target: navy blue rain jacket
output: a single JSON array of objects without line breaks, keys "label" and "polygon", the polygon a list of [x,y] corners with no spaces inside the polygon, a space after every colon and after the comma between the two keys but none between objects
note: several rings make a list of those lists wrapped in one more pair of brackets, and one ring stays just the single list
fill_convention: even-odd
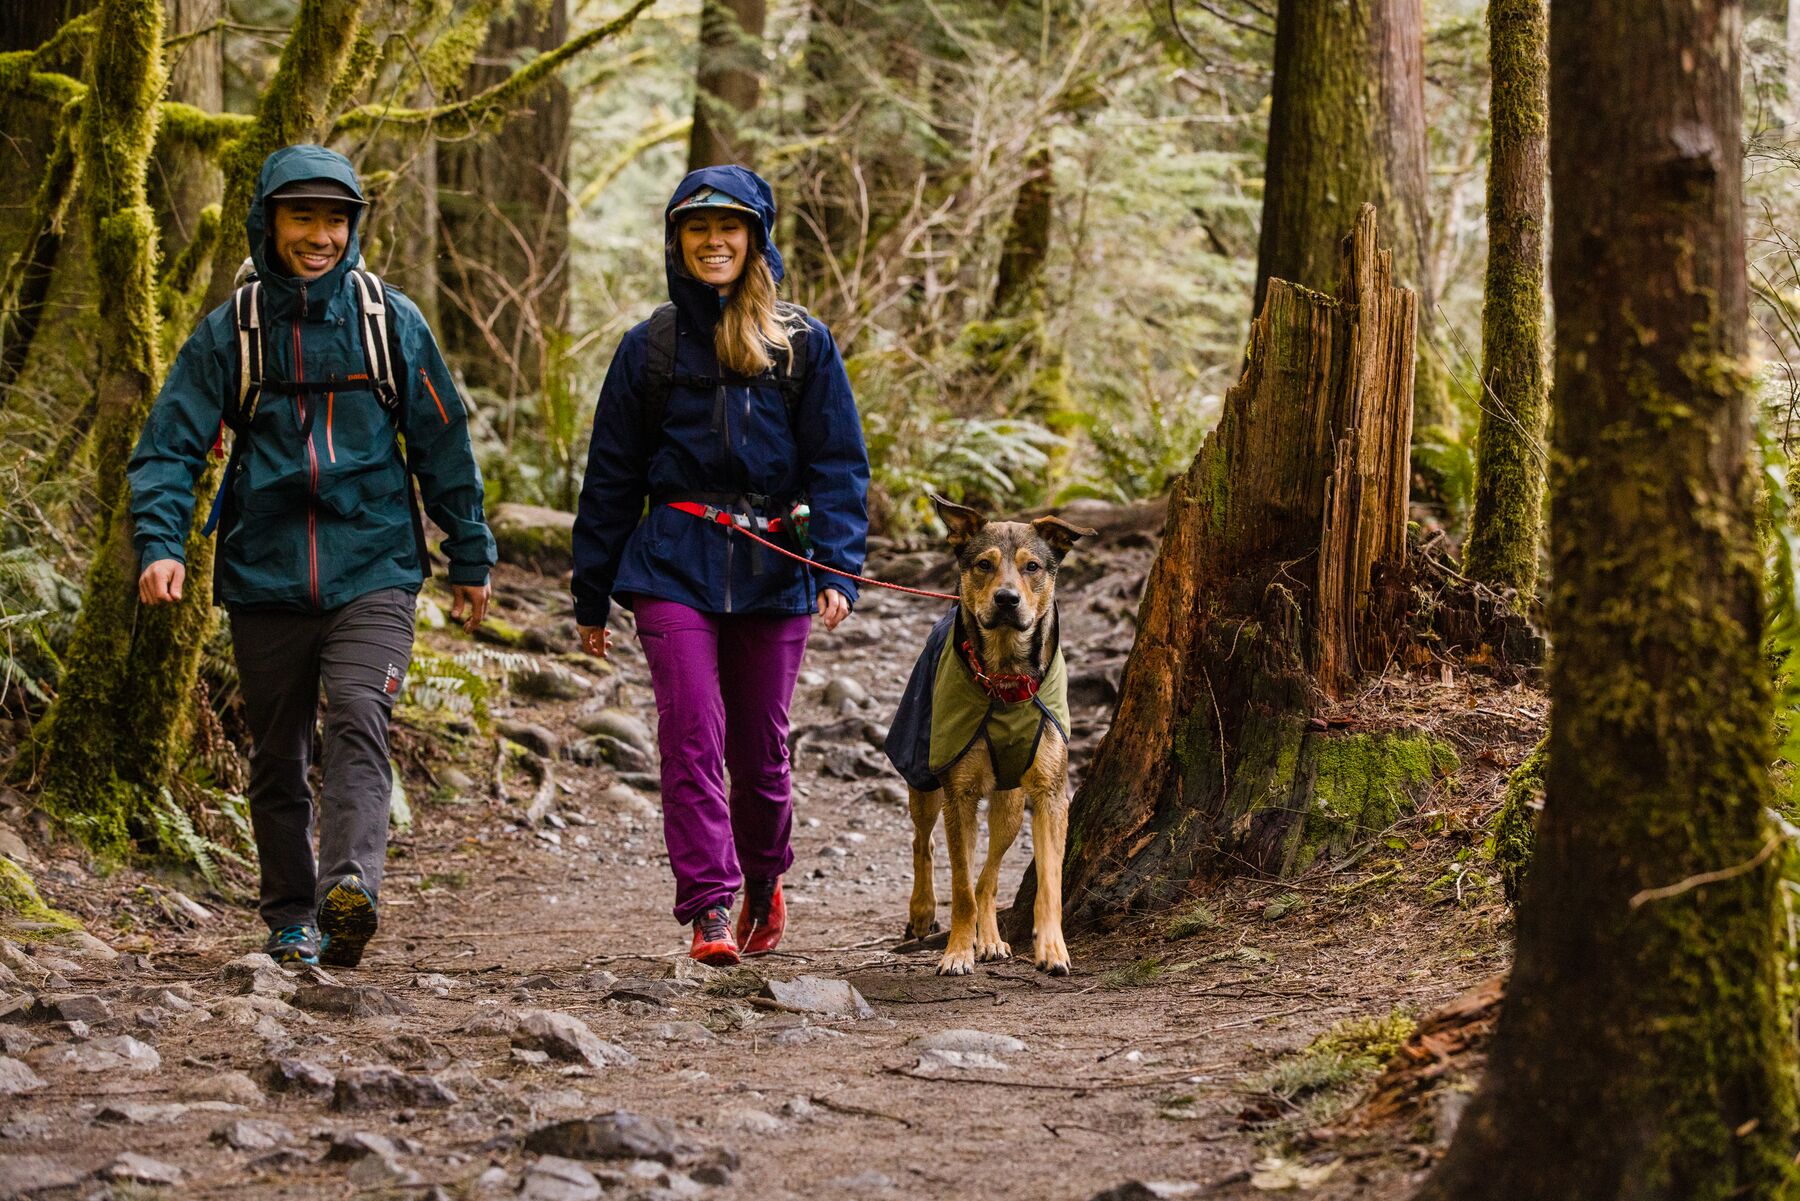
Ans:
[{"label": "navy blue rain jacket", "polygon": [[[814,561],[860,573],[865,551],[868,462],[857,410],[839,350],[823,323],[808,317],[806,388],[791,420],[774,376],[722,385],[723,396],[679,382],[672,386],[660,431],[642,429],[649,322],[632,327],[621,340],[598,397],[589,458],[573,533],[575,617],[581,626],[603,626],[615,595],[629,607],[634,594],[671,600],[707,613],[802,614],[813,610],[818,587],[832,587],[854,603],[858,591],[853,581],[807,569],[720,526],[658,503],[645,512],[645,499],[697,492],[755,494],[810,503]],[[721,305],[717,291],[686,274],[675,245],[666,252],[667,288],[677,311],[676,373],[705,379],[723,376],[713,346]],[[760,251],[778,283],[784,268],[772,238],[776,210],[768,184],[748,169],[727,165],[691,172],[671,196],[664,218],[678,201],[709,185],[754,208],[761,218]]]}]

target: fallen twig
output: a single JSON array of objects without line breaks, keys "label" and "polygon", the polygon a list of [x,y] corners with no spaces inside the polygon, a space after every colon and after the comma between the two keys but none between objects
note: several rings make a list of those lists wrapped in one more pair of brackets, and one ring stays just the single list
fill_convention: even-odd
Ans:
[{"label": "fallen twig", "polygon": [[813,1095],[809,1098],[814,1104],[831,1111],[851,1116],[859,1116],[884,1119],[895,1122],[908,1129],[913,1129],[913,1124],[910,1120],[891,1114],[835,1101],[822,1095]]}]

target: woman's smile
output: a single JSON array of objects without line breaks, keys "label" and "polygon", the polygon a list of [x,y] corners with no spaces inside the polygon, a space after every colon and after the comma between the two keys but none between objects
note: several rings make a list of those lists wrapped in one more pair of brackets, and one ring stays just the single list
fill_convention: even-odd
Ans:
[{"label": "woman's smile", "polygon": [[726,292],[743,273],[750,245],[750,231],[744,219],[731,212],[702,212],[686,218],[678,228],[684,266],[690,275],[707,285]]}]

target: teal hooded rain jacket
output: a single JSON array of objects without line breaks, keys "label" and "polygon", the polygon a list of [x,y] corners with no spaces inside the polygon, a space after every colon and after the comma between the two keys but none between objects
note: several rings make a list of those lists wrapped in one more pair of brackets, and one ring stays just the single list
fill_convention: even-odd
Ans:
[{"label": "teal hooded rain jacket", "polygon": [[[394,426],[370,390],[339,393],[263,393],[234,472],[220,532],[216,595],[226,606],[322,612],[384,587],[417,590],[425,574],[412,527],[407,471]],[[237,330],[230,302],[210,312],[183,346],[142,431],[128,470],[140,570],[159,559],[182,560],[195,504],[194,485],[239,386]],[[304,282],[286,273],[275,256],[264,197],[295,180],[330,179],[361,193],[353,168],[346,158],[320,146],[298,145],[277,150],[264,162],[246,223],[249,247],[265,297],[264,377],[278,382],[365,374],[361,316],[349,270],[360,258],[357,209],[343,259],[321,278]],[[483,486],[471,446],[464,406],[422,313],[391,285],[386,289],[394,382],[401,398],[400,432],[429,517],[446,535],[441,545],[452,584],[481,585],[495,559],[495,544],[483,517]]]}]

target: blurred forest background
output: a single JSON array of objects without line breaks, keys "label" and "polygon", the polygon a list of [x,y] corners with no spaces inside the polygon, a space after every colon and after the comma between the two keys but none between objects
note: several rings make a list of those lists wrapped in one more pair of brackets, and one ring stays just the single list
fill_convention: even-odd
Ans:
[{"label": "blurred forest background", "polygon": [[[308,114],[358,166],[378,201],[364,243],[370,266],[422,304],[464,382],[491,500],[572,508],[596,392],[619,336],[664,297],[660,209],[689,165],[744,160],[773,182],[791,296],[822,316],[843,346],[871,445],[877,531],[902,537],[929,527],[928,487],[994,510],[1160,495],[1189,463],[1241,369],[1256,277],[1276,16],[1266,0],[410,0],[336,1],[317,10],[361,25]],[[0,266],[0,706],[21,742],[62,676],[102,502],[97,481],[119,445],[99,436],[101,353],[119,317],[102,314],[115,281],[96,269],[74,154],[78,103],[47,80],[80,78],[97,48],[89,0],[36,0],[0,16]],[[1474,0],[1431,0],[1423,6],[1428,185],[1418,366],[1439,399],[1421,406],[1414,437],[1415,516],[1454,550],[1466,528],[1474,486],[1489,135],[1488,14]],[[294,47],[300,0],[164,0],[167,94],[147,184],[157,226],[158,345],[165,363],[203,310],[223,298],[240,257],[242,161],[217,153],[280,88],[284,62],[306,74],[307,47]],[[1768,1],[1747,10],[1744,113],[1751,274],[1773,444],[1791,444],[1800,392],[1792,366],[1800,336],[1800,163],[1788,140],[1800,101],[1797,21]],[[232,680],[221,634],[207,633],[202,676],[218,698]]]}]

